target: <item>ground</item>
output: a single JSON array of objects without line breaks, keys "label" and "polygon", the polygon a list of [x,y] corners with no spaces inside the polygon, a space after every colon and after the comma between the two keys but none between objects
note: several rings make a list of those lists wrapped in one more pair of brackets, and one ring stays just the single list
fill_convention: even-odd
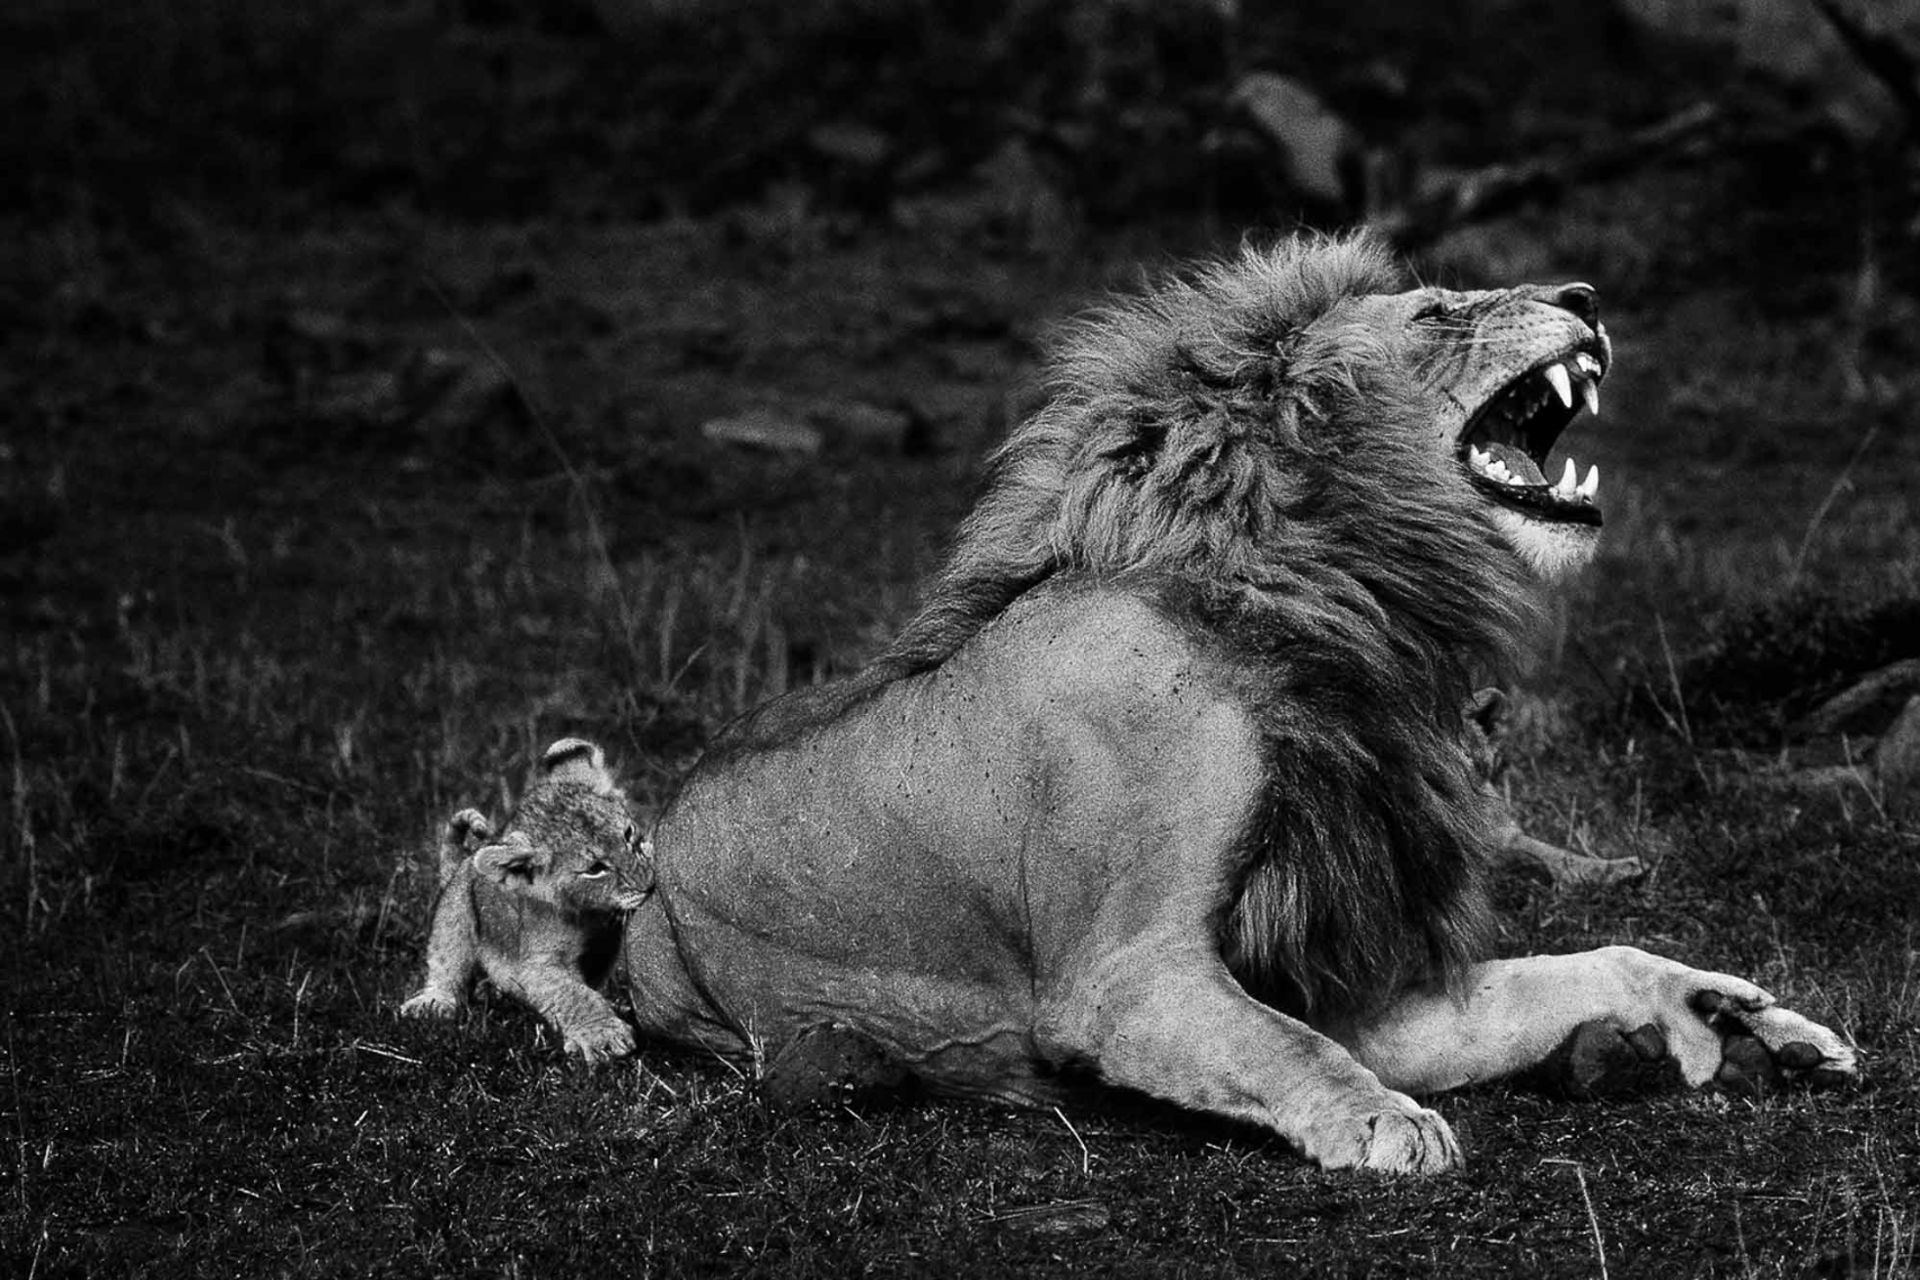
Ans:
[{"label": "ground", "polygon": [[[778,689],[852,669],[904,620],[996,437],[1024,410],[1048,325],[1140,269],[1236,243],[1249,223],[1204,209],[1038,223],[955,198],[878,212],[814,179],[632,212],[457,208],[375,194],[284,194],[239,212],[230,195],[151,200],[135,218],[100,207],[113,185],[36,187],[1,235],[0,636],[0,952],[6,972],[0,1256],[12,1274],[743,1274],[1906,1275],[1920,1257],[1920,870],[1914,821],[1870,789],[1801,793],[1764,785],[1752,759],[1780,748],[1779,707],[1845,675],[1848,656],[1812,651],[1795,680],[1733,705],[1712,681],[1754,615],[1789,637],[1920,595],[1916,309],[1877,198],[1837,180],[1785,208],[1780,154],[1760,146],[1693,169],[1635,174],[1440,240],[1419,268],[1468,286],[1582,277],[1599,284],[1619,363],[1575,451],[1601,466],[1609,524],[1601,560],[1557,597],[1540,631],[1508,786],[1532,831],[1564,844],[1654,859],[1647,881],[1568,895],[1519,877],[1501,881],[1505,954],[1627,942],[1751,977],[1859,1043],[1865,1081],[1852,1092],[1571,1102],[1514,1084],[1441,1099],[1470,1156],[1465,1173],[1420,1183],[1318,1173],[1260,1134],[1125,1106],[1040,1114],[930,1103],[777,1114],[735,1068],[647,1043],[634,1063],[587,1070],[511,1002],[485,995],[452,1026],[401,1024],[393,1012],[419,974],[438,824],[464,804],[500,811],[544,743],[572,734],[599,740],[648,812],[723,719]],[[703,424],[752,410],[803,430],[803,447],[762,451],[708,439]]]}]

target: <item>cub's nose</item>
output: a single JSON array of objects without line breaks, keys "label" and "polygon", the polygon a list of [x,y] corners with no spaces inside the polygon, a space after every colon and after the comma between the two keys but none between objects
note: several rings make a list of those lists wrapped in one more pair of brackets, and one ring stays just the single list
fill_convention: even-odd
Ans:
[{"label": "cub's nose", "polygon": [[1599,317],[1599,309],[1597,293],[1593,286],[1583,283],[1571,283],[1555,288],[1545,300],[1573,313],[1591,328],[1597,325]]}]

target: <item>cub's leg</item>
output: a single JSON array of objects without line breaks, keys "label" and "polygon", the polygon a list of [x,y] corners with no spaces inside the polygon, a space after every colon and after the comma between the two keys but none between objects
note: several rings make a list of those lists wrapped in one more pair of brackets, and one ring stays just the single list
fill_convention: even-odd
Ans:
[{"label": "cub's leg", "polygon": [[1261,1125],[1274,1131],[1325,1168],[1363,1168],[1395,1173],[1437,1173],[1461,1164],[1461,1151],[1444,1119],[1388,1086],[1334,1041],[1254,1000],[1231,978],[1212,943],[1190,944],[1147,935],[1099,962],[1042,1026],[1042,1035],[1073,1058],[1093,1064],[1103,1080],[1187,1107]]},{"label": "cub's leg", "polygon": [[1488,962],[1469,969],[1458,999],[1441,992],[1409,993],[1372,1018],[1333,1033],[1388,1084],[1416,1093],[1428,1093],[1513,1075],[1547,1063],[1565,1049],[1592,1074],[1604,1075],[1611,1064],[1672,1061],[1687,1085],[1695,1088],[1717,1078],[1734,1085],[1781,1079],[1835,1084],[1857,1074],[1854,1051],[1830,1030],[1778,1005],[1766,991],[1738,977],[1700,970],[1631,947],[1617,946],[1580,953]]},{"label": "cub's leg", "polygon": [[634,1053],[634,1033],[602,995],[581,980],[578,960],[530,959],[523,956],[509,965],[488,965],[488,976],[498,988],[523,1001],[560,1032],[565,1051],[592,1063]]},{"label": "cub's leg", "polygon": [[442,887],[434,909],[427,953],[427,974],[421,989],[402,1004],[398,1012],[405,1017],[450,1017],[460,1009],[479,962],[472,895],[473,867],[467,856],[471,841],[490,838],[493,829],[481,813],[468,808],[454,815],[443,833],[439,854],[439,875]]},{"label": "cub's leg", "polygon": [[544,957],[532,960],[522,957],[511,967],[497,972],[490,966],[488,974],[496,986],[524,1001],[562,1034],[565,1051],[590,1063],[632,1055],[635,1045],[632,1032],[604,996],[581,980],[577,957],[563,959]]},{"label": "cub's leg", "polygon": [[450,1017],[460,1009],[479,963],[472,896],[473,872],[471,863],[458,867],[440,894],[434,913],[427,953],[427,973],[421,989],[401,1005],[398,1013],[406,1017]]}]

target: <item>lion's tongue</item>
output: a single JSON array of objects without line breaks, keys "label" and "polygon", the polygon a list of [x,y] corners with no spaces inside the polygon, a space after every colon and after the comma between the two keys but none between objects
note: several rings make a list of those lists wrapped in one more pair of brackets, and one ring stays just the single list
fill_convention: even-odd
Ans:
[{"label": "lion's tongue", "polygon": [[1493,443],[1486,446],[1486,452],[1499,461],[1503,463],[1512,482],[1525,485],[1542,485],[1547,483],[1546,478],[1532,459],[1524,450],[1513,445],[1502,443]]}]

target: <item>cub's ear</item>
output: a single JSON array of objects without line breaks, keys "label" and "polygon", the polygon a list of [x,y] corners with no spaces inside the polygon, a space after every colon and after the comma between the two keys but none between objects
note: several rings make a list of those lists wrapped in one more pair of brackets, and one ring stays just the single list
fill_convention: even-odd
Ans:
[{"label": "cub's ear", "polygon": [[582,739],[568,738],[555,741],[542,755],[539,771],[545,780],[586,784],[602,791],[613,791],[617,787],[606,767],[604,753],[598,745]]},{"label": "cub's ear", "polygon": [[536,876],[548,868],[551,861],[549,852],[519,841],[484,846],[473,855],[476,872],[507,887],[531,885]]}]

